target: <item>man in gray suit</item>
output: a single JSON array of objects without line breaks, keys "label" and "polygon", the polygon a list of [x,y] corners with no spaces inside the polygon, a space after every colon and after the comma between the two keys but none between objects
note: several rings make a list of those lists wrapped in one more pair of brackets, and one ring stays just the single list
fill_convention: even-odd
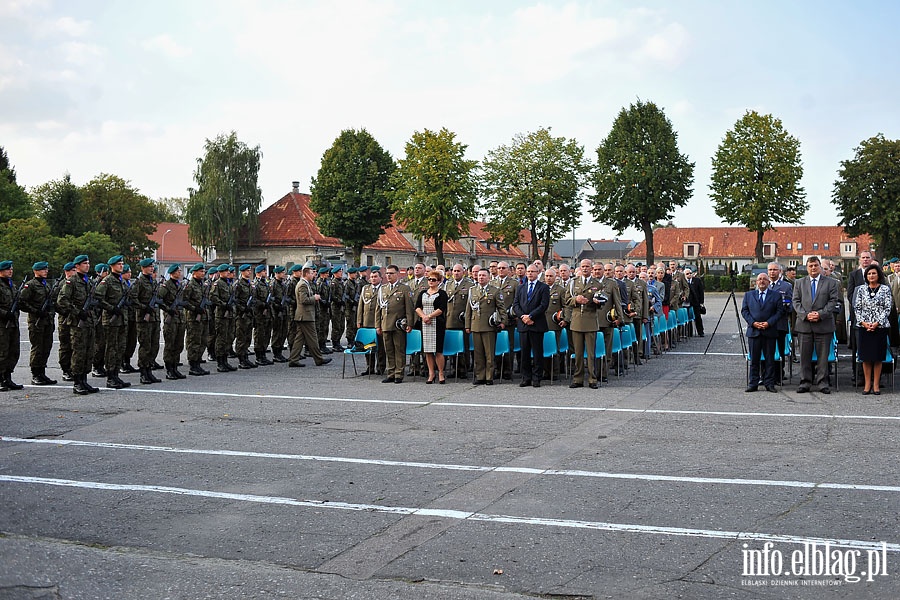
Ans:
[{"label": "man in gray suit", "polygon": [[[796,392],[801,393],[809,392],[813,382],[818,386],[820,392],[826,394],[830,393],[828,381],[828,357],[835,330],[834,309],[839,299],[839,286],[835,280],[821,274],[821,261],[816,255],[806,259],[809,276],[798,280],[794,286],[792,301],[793,308],[796,313],[796,331],[800,344],[801,382]],[[813,347],[819,360],[813,381],[812,360]]]}]

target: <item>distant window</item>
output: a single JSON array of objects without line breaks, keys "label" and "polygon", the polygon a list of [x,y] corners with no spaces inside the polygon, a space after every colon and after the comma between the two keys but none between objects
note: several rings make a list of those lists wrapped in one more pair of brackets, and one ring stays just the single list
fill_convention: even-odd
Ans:
[{"label": "distant window", "polygon": [[696,243],[685,243],[683,246],[683,256],[686,258],[695,258],[699,255],[700,245]]},{"label": "distant window", "polygon": [[802,250],[803,247],[802,242],[798,242],[797,245],[797,250]]},{"label": "distant window", "polygon": [[367,255],[366,262],[367,260],[367,266],[373,266],[374,264],[374,257],[371,255]]},{"label": "distant window", "polygon": [[828,242],[824,242],[826,243],[823,243],[823,249],[828,250],[830,249],[830,245]]},{"label": "distant window", "polygon": [[813,245],[813,250],[818,250],[819,248],[819,244],[814,242]]},{"label": "distant window", "polygon": [[391,256],[385,256],[385,266],[390,265],[393,263],[392,258]]},{"label": "distant window", "polygon": [[775,243],[763,243],[763,256],[767,258],[773,258],[775,255]]},{"label": "distant window", "polygon": [[790,242],[786,244],[786,249],[788,250],[792,250],[792,242],[791,244]]}]

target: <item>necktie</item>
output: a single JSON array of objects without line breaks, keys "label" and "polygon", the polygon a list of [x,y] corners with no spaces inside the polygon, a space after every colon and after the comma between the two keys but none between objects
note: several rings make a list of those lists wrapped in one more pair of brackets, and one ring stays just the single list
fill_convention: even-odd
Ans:
[{"label": "necktie", "polygon": [[762,292],[760,292],[759,296],[759,300],[761,304],[764,303],[765,299],[765,294]]},{"label": "necktie", "polygon": [[813,278],[811,281],[811,292],[812,298],[814,301],[816,294],[817,282],[817,278]]},{"label": "necktie", "polygon": [[530,302],[534,289],[534,282],[530,282],[527,294],[527,298]]}]

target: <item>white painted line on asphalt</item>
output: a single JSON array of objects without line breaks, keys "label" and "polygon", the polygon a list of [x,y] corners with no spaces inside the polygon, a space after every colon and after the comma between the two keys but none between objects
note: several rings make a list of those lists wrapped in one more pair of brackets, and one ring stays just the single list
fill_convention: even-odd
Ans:
[{"label": "white painted line on asphalt", "polygon": [[711,356],[744,356],[744,354],[738,353],[712,352],[692,351],[693,352],[685,351],[668,351],[664,354],[669,355],[695,355],[704,356],[702,355]]},{"label": "white painted line on asphalt", "polygon": [[900,492],[900,486],[819,482],[726,478],[693,477],[632,473],[617,473],[594,471],[495,466],[484,466],[418,462],[311,455],[222,450],[198,449],[60,439],[34,439],[0,436],[0,442],[38,444],[56,446],[71,446],[159,452],[182,454],[208,455],[249,458],[260,458],[320,462],[347,463],[365,465],[460,471],[510,473],[555,476],[581,477],[685,483],[762,486],[812,489],[816,488],[859,491]]},{"label": "white painted line on asphalt", "polygon": [[[347,403],[363,403],[376,404],[465,408],[529,410],[630,413],[743,417],[759,417],[821,419],[846,419],[900,421],[900,416],[890,415],[856,415],[834,414],[719,411],[660,409],[545,405],[468,403],[452,402],[391,400],[356,398],[322,397],[264,394],[245,394],[209,391],[146,389],[132,387],[120,390],[108,390],[126,393],[144,393],[148,394],[202,396],[248,399],[271,399]],[[69,386],[37,386],[26,384],[25,388],[56,388],[69,389]]]},{"label": "white painted line on asphalt", "polygon": [[900,552],[900,544],[863,540],[822,538],[740,531],[728,531],[658,526],[501,515],[452,510],[446,510],[309,500],[300,500],[291,498],[230,493],[164,486],[110,483],[24,476],[0,475],[0,482],[57,486],[112,491],[157,493],[299,507],[371,512],[401,515],[413,515],[509,524],[598,530],[625,533],[653,534],[686,537],[779,542],[797,544],[813,544],[874,551]]}]

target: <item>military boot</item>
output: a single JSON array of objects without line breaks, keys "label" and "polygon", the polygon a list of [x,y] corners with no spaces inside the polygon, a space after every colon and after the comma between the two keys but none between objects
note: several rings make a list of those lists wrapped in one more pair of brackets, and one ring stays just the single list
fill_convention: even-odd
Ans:
[{"label": "military boot", "polygon": [[73,393],[79,395],[86,395],[92,393],[86,381],[86,375],[73,375]]},{"label": "military boot", "polygon": [[99,366],[95,365],[91,374],[92,376],[102,378],[106,376],[106,374],[105,369],[101,366]]},{"label": "military boot", "polygon": [[190,367],[189,371],[189,375],[196,376],[202,376],[210,374],[210,372],[200,366],[201,362],[191,361],[189,363]]},{"label": "military boot", "polygon": [[273,361],[276,363],[283,363],[288,362],[288,359],[283,356],[283,349],[278,349],[273,351]]},{"label": "military boot", "polygon": [[122,389],[127,386],[123,384],[127,383],[122,381],[117,377],[117,369],[107,369],[106,387],[113,389]]},{"label": "military boot", "polygon": [[240,356],[239,361],[238,367],[241,369],[252,369],[258,366],[255,362],[251,362],[248,357],[248,353],[245,353]]},{"label": "military boot", "polygon": [[138,372],[130,363],[130,360],[124,360],[121,367],[121,373],[128,374]]},{"label": "military boot", "polygon": [[177,373],[177,367],[168,363],[165,368],[166,372],[165,378],[168,380],[176,380],[180,379]]},{"label": "military boot", "polygon": [[67,371],[63,371],[62,376],[62,380],[68,382],[72,382],[74,381],[74,377],[71,373]]},{"label": "military boot", "polygon": [[32,371],[32,378],[31,382],[35,385],[53,385],[57,383],[57,381],[51,379],[46,376],[45,368],[33,368]]},{"label": "military boot", "polygon": [[266,357],[265,352],[259,352],[255,353],[257,365],[262,366],[267,366],[272,365],[275,363]]},{"label": "military boot", "polygon": [[222,355],[224,356],[219,357],[218,362],[217,371],[222,372],[230,372],[235,371],[238,369],[232,365],[228,362],[227,355]]}]

